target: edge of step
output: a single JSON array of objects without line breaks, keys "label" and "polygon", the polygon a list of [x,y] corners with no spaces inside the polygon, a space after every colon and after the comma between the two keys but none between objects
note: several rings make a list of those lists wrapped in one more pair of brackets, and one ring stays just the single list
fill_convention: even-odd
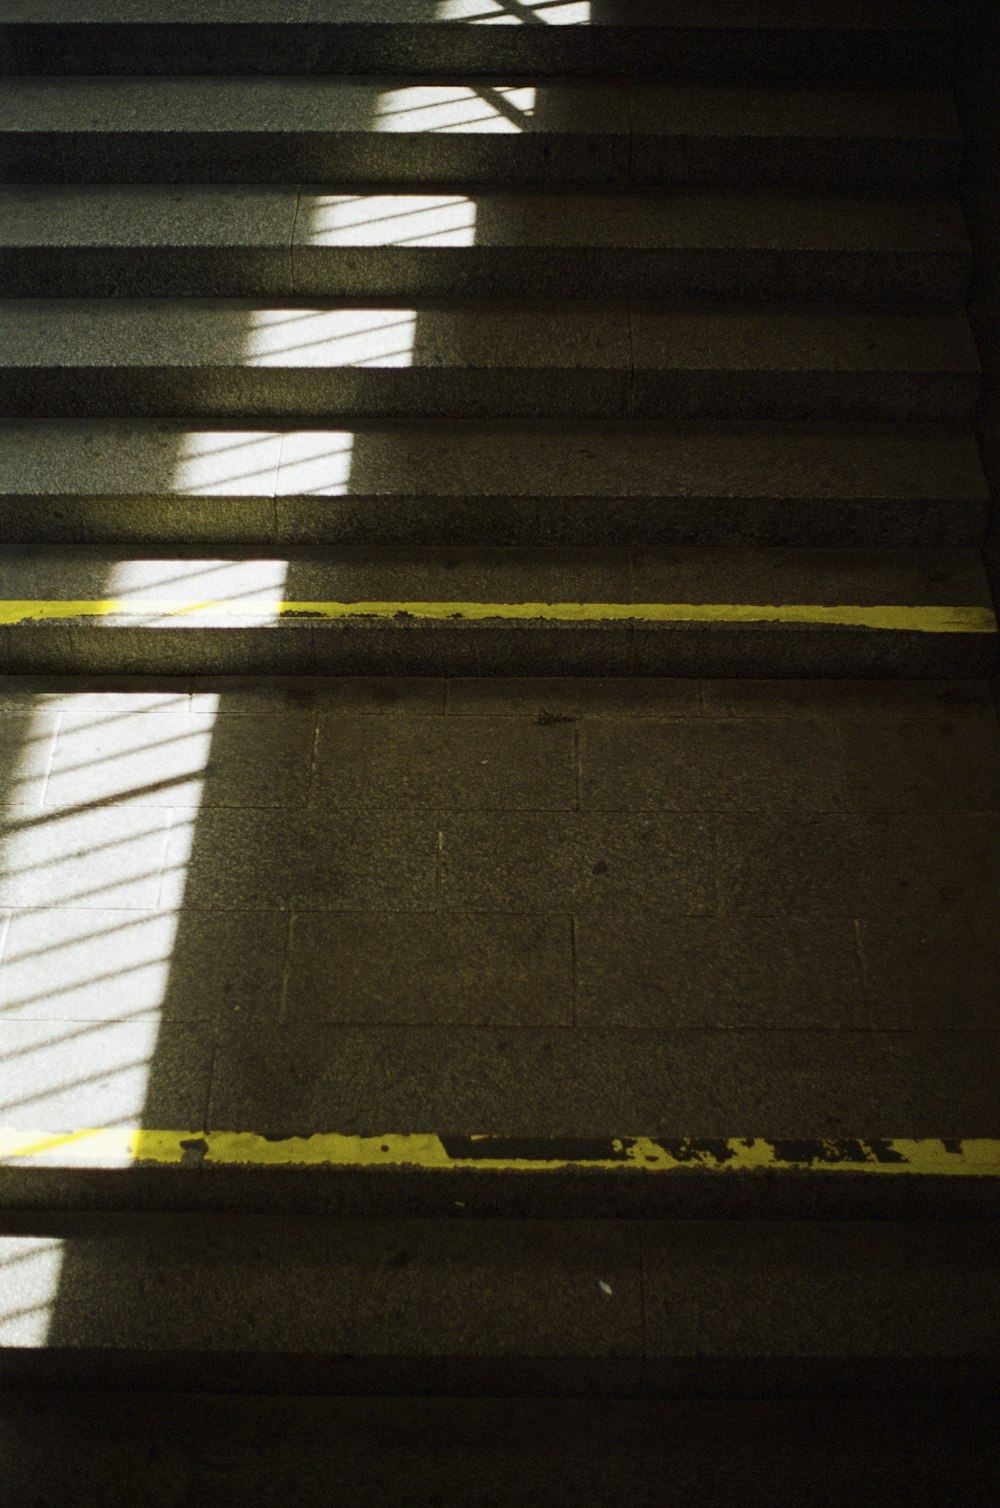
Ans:
[{"label": "edge of step", "polygon": [[825,423],[732,423],[558,426],[378,425],[354,429],[212,428],[206,421],[0,420],[0,535],[7,544],[263,545],[647,545],[978,546],[984,538],[990,496],[972,427],[945,424],[880,426]]},{"label": "edge of step", "polygon": [[6,84],[0,138],[0,182],[174,183],[481,184],[618,184],[742,188],[749,182],[773,192],[834,190],[928,195],[957,192],[964,137],[949,90],[673,85],[501,81],[437,84],[406,79],[234,78],[17,78]]},{"label": "edge of step", "polygon": [[342,547],[331,556],[319,548],[289,547],[281,560],[251,555],[205,561],[189,550],[182,559],[166,560],[79,546],[53,550],[10,548],[1,575],[0,645],[8,671],[19,673],[185,674],[678,675],[981,677],[990,675],[996,661],[998,625],[981,557],[976,550],[643,549]]},{"label": "edge of step", "polygon": [[996,1226],[988,1221],[650,1221],[355,1218],[341,1221],[280,1212],[208,1214],[7,1213],[0,1248],[5,1269],[0,1384],[128,1385],[375,1393],[720,1396],[953,1394],[1000,1387],[996,1319],[990,1318],[998,1254]]},{"label": "edge of step", "polygon": [[955,6],[935,0],[865,7],[849,0],[798,6],[791,20],[786,8],[767,3],[740,6],[723,0],[708,5],[625,3],[584,18],[578,6],[548,8],[547,25],[523,25],[492,0],[452,0],[444,19],[412,0],[367,0],[351,4],[289,0],[278,19],[249,4],[228,6],[225,18],[207,17],[203,4],[119,3],[64,4],[38,1],[17,4],[0,25],[0,72],[29,74],[54,67],[67,73],[162,72],[377,71],[392,68],[487,71],[498,66],[583,73],[599,68],[635,71],[672,69],[677,75],[882,80],[897,84],[946,77],[954,56]]},{"label": "edge of step", "polygon": [[958,202],[768,196],[581,194],[308,194],[294,188],[192,185],[183,195],[165,185],[0,187],[0,287],[4,297],[280,297],[291,298],[648,297],[772,299],[825,298],[848,302],[965,300],[971,270],[971,249]]},{"label": "edge of step", "polygon": [[275,1138],[245,1133],[99,1130],[63,1134],[6,1130],[0,1173],[0,1218],[6,1226],[23,1211],[253,1212],[376,1217],[619,1219],[660,1218],[759,1220],[899,1220],[995,1217],[1000,1196],[1000,1140],[896,1139],[636,1138],[578,1139],[418,1136]]}]

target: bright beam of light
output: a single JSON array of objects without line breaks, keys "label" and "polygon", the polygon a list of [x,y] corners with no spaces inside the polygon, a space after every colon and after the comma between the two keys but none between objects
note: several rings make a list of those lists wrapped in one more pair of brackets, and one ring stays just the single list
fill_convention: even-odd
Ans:
[{"label": "bright beam of light", "polygon": [[309,245],[335,247],[427,245],[469,247],[475,244],[476,202],[468,197],[451,195],[325,195],[303,200],[309,212]]},{"label": "bright beam of light", "polygon": [[279,482],[280,492],[282,496],[347,496],[351,490],[352,462],[354,434],[346,431],[297,431],[286,436]]},{"label": "bright beam of light", "polygon": [[304,310],[267,309],[254,311],[248,342],[246,365],[257,367],[316,366],[391,367],[411,366],[417,314],[411,309],[338,309]]},{"label": "bright beam of light", "polygon": [[494,25],[520,25],[532,23],[555,24],[588,24],[591,19],[591,0],[439,0],[435,16],[437,20],[465,22],[469,24]]},{"label": "bright beam of light", "polygon": [[535,109],[536,93],[534,87],[484,86],[480,89],[459,85],[419,85],[385,91],[381,94],[374,124],[376,130],[387,132],[449,132],[516,133],[527,129]]},{"label": "bright beam of light", "polygon": [[189,431],[184,438],[184,448],[175,468],[170,490],[173,494],[193,496],[242,496],[269,495],[272,491],[280,450],[281,435],[277,432],[205,431]]},{"label": "bright beam of light", "polygon": [[62,1239],[31,1236],[6,1236],[3,1244],[4,1256],[0,1266],[0,1347],[31,1347],[44,1344],[48,1333],[52,1305],[57,1295],[63,1256]]}]

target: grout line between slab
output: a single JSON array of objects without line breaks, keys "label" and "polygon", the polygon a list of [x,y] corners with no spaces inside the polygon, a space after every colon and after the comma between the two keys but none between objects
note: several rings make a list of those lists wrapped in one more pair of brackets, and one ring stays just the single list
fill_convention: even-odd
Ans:
[{"label": "grout line between slab", "polygon": [[287,1000],[291,955],[292,937],[295,915],[293,909],[287,912],[281,975],[281,980],[279,997],[278,1024],[283,1025],[287,1019]]},{"label": "grout line between slab", "polygon": [[719,841],[717,829],[718,814],[713,812],[708,815],[712,860],[713,879],[716,901],[716,916],[723,916],[727,914],[724,899],[719,856]]},{"label": "grout line between slab", "polygon": [[51,775],[55,760],[57,746],[61,738],[65,716],[65,708],[62,708],[57,715],[55,728],[53,733],[38,803],[40,808],[45,808],[48,794]]},{"label": "grout line between slab", "polygon": [[573,913],[570,917],[571,967],[571,997],[572,1027],[578,1027],[579,969],[577,916]]},{"label": "grout line between slab", "polygon": [[298,184],[295,188],[295,205],[292,217],[292,221],[289,246],[289,277],[293,297],[298,297],[297,278],[296,241],[298,232],[302,198],[302,185]]},{"label": "grout line between slab", "polygon": [[871,1004],[871,995],[861,939],[861,919],[854,917],[852,921],[852,930],[854,939],[855,957],[861,994],[862,1008],[868,1031],[876,1031]]}]

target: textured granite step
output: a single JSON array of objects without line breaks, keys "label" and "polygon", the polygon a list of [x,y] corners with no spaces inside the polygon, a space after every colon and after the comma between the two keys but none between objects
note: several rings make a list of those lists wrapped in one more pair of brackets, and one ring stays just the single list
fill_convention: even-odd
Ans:
[{"label": "textured granite step", "polygon": [[887,310],[880,306],[589,304],[484,301],[362,307],[351,305],[261,307],[238,301],[52,300],[0,302],[0,399],[8,416],[207,416],[233,418],[509,418],[741,418],[972,419],[978,395],[981,369],[965,311],[944,305]]},{"label": "textured granite step", "polygon": [[718,0],[502,0],[289,0],[279,13],[259,0],[232,0],[222,8],[197,0],[171,4],[154,0],[12,0],[0,22],[0,69],[12,73],[241,73],[412,70],[480,72],[508,68],[525,72],[658,71],[680,77],[863,80],[893,84],[945,80],[952,60],[954,8],[944,0],[898,0],[873,6],[854,0],[814,0],[791,7],[769,0],[748,4]]},{"label": "textured granite step", "polygon": [[978,550],[887,551],[774,549],[436,548],[286,547],[280,557],[199,558],[193,550],[170,560],[80,546],[45,549],[11,546],[0,571],[4,666],[14,672],[479,674],[987,676],[996,654],[996,622]]},{"label": "textured granite step", "polygon": [[0,296],[64,296],[479,297],[656,297],[829,298],[840,300],[965,300],[972,255],[960,208],[952,201],[777,197],[535,193],[331,194],[265,187],[67,186],[0,188]]},{"label": "textured granite step", "polygon": [[0,1307],[0,1380],[4,1385],[153,1386],[204,1390],[582,1396],[782,1396],[948,1394],[997,1386],[1000,1331],[993,1299],[1000,1255],[996,1226],[980,1222],[646,1222],[469,1220],[340,1220],[281,1215],[6,1215],[0,1257],[6,1277]]},{"label": "textured granite step", "polygon": [[204,421],[44,420],[0,421],[0,537],[5,542],[260,545],[486,544],[673,545],[979,546],[990,500],[972,428],[944,424],[879,426],[847,423],[631,423],[571,426],[401,424],[334,430],[211,428]]},{"label": "textured granite step", "polygon": [[0,69],[9,73],[97,73],[382,71],[385,67],[475,72],[504,67],[529,72],[662,71],[682,77],[805,78],[885,81],[898,84],[943,79],[952,61],[954,8],[942,0],[899,0],[873,8],[850,0],[825,0],[789,8],[766,0],[746,6],[723,0],[700,6],[689,0],[584,0],[584,4],[544,0],[407,0],[291,0],[276,18],[272,7],[248,0],[213,8],[200,1],[169,5],[163,0],[76,0],[13,0],[0,23]]},{"label": "textured granite step", "polygon": [[443,83],[400,78],[77,78],[13,79],[5,84],[0,109],[0,181],[217,183],[436,184],[628,184],[743,188],[749,179],[761,191],[876,190],[927,195],[955,191],[961,162],[961,131],[950,93],[944,90],[720,86],[548,81],[527,84],[501,75],[488,81]]}]

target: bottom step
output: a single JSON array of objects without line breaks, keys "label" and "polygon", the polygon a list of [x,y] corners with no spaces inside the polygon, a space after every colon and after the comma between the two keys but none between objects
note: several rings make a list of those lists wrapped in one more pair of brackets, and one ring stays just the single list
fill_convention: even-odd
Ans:
[{"label": "bottom step", "polygon": [[1000,1388],[1000,1323],[995,1302],[1000,1240],[994,1221],[642,1221],[473,1219],[327,1219],[290,1215],[55,1214],[6,1212],[0,1242],[0,1385],[148,1387],[215,1391],[504,1395],[734,1397],[951,1395]]},{"label": "bottom step", "polygon": [[6,669],[20,673],[424,674],[437,675],[614,675],[982,677],[996,664],[997,622],[981,560],[975,550],[694,549],[654,550],[471,548],[291,550],[281,558],[127,558],[86,546],[50,552],[19,546],[0,570],[0,644]]}]

